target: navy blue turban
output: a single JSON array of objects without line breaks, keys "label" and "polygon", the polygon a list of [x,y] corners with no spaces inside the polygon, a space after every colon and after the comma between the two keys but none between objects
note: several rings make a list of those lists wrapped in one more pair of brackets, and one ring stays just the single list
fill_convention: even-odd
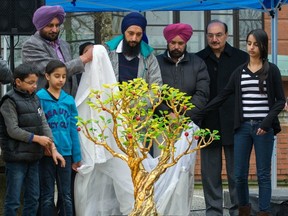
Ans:
[{"label": "navy blue turban", "polygon": [[141,27],[144,33],[147,25],[147,21],[145,17],[139,13],[135,12],[131,12],[133,13],[130,13],[124,17],[122,22],[121,29],[122,34],[124,34],[124,33],[130,26],[135,25]]}]

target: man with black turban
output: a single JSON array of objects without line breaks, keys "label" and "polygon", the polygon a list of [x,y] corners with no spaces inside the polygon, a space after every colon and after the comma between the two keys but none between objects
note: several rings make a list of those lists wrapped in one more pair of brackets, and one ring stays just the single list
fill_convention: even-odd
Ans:
[{"label": "man with black turban", "polygon": [[41,89],[45,86],[46,80],[44,74],[45,68],[48,63],[53,59],[57,59],[65,63],[68,70],[66,83],[63,88],[67,93],[75,97],[78,85],[76,76],[73,75],[84,71],[84,64],[92,60],[92,49],[79,57],[72,59],[72,57],[70,49],[70,45],[65,41],[59,38],[60,27],[64,21],[65,15],[64,9],[60,6],[42,6],[35,11],[32,21],[37,31],[28,40],[24,42],[22,49],[22,59],[23,63],[28,63],[35,64],[40,73],[37,89]]},{"label": "man with black turban", "polygon": [[104,44],[107,50],[116,76],[116,80],[120,82],[132,80],[135,78],[140,77],[144,79],[149,84],[156,83],[160,85],[162,84],[160,69],[156,58],[153,53],[153,48],[148,45],[148,40],[145,33],[147,22],[146,18],[141,14],[136,12],[132,12],[124,17],[121,26],[121,30],[122,34]]}]

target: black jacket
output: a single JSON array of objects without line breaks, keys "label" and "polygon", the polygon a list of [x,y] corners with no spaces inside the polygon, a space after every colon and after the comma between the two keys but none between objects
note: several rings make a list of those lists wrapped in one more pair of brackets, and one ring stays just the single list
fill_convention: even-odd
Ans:
[{"label": "black jacket", "polygon": [[[234,70],[240,65],[248,61],[248,54],[241,50],[235,48],[226,43],[224,50],[221,54],[220,58],[217,58],[209,46],[197,53],[196,54],[204,60],[207,66],[210,79],[210,100],[216,97],[219,93],[225,86]],[[233,145],[234,141],[233,135],[234,115],[234,97],[232,94],[222,105],[220,108],[206,113],[202,122],[202,128],[208,128],[211,130],[218,130],[221,137],[219,141],[214,141],[208,148],[218,144],[227,145]]]},{"label": "black jacket", "polygon": [[[203,60],[194,54],[186,52],[185,51],[184,58],[177,64],[171,60],[172,59],[167,56],[167,49],[164,54],[158,55],[157,58],[161,71],[162,78],[163,84],[167,84],[172,87],[176,88],[183,92],[187,93],[188,96],[192,96],[191,103],[196,106],[191,110],[187,111],[187,116],[189,116],[194,123],[200,126],[202,119],[197,115],[204,107],[207,103],[209,98],[209,75],[206,66]],[[169,108],[163,104],[159,106],[159,109],[164,110],[169,110]]]},{"label": "black jacket", "polygon": [[[42,121],[41,114],[42,112],[40,107],[40,103],[38,97],[34,94],[31,95],[27,93],[18,91],[17,89],[12,89],[1,99],[0,107],[7,98],[11,99],[15,104],[17,114],[18,118],[18,126],[22,129],[37,135],[43,135]],[[43,147],[37,143],[32,142],[28,143],[19,140],[13,139],[8,135],[4,120],[1,111],[0,113],[0,118],[1,123],[0,128],[0,142],[3,153],[3,157],[4,161],[9,162],[27,162],[36,161],[43,157]]]},{"label": "black jacket", "polygon": [[[275,135],[281,131],[278,115],[283,109],[285,105],[285,97],[283,88],[282,83],[281,74],[277,66],[273,63],[269,63],[270,68],[268,74],[266,81],[268,98],[269,111],[267,116],[263,120],[261,123],[260,128],[266,131],[273,127]],[[207,111],[215,109],[221,105],[231,94],[235,94],[234,113],[234,130],[236,130],[240,127],[243,120],[242,94],[241,89],[241,76],[243,68],[248,64],[245,64],[240,66],[235,70],[231,76],[229,81],[224,89],[220,93],[219,95],[210,102],[207,105],[204,110]]]}]

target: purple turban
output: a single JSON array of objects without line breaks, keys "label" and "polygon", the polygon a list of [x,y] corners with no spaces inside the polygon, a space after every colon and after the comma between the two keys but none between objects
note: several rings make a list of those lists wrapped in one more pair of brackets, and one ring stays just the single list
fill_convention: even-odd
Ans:
[{"label": "purple turban", "polygon": [[147,21],[145,17],[139,13],[135,12],[131,12],[133,13],[130,13],[124,17],[122,22],[121,29],[122,35],[130,26],[135,25],[141,27],[143,32],[145,32],[146,27],[147,23]]},{"label": "purple turban", "polygon": [[58,19],[61,25],[63,22],[65,17],[65,13],[63,8],[60,6],[41,6],[41,7],[37,9],[34,13],[33,18],[33,23],[37,30],[41,30],[42,29],[50,23],[54,18],[58,18]]},{"label": "purple turban", "polygon": [[187,42],[191,37],[193,33],[193,31],[192,27],[188,24],[181,23],[177,23],[175,24],[171,24],[165,27],[163,31],[163,34],[168,43],[170,43],[174,37],[179,36],[187,43]]}]

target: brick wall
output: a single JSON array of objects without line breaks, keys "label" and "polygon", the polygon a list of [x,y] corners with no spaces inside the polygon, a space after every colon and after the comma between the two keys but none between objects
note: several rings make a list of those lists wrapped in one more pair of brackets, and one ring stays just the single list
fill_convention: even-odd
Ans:
[{"label": "brick wall", "polygon": [[[288,23],[288,5],[284,5],[286,6],[282,6],[281,9],[278,14],[278,39],[277,37],[278,43],[278,54],[281,55],[288,55],[288,37],[287,33]],[[267,33],[269,37],[270,40],[271,38],[271,17],[266,14],[265,13],[264,20],[264,28]],[[269,46],[269,53],[271,53],[271,46]]]},{"label": "brick wall", "polygon": [[[288,112],[283,111],[279,116],[279,118],[281,122],[281,126],[282,130],[277,136],[277,169],[277,180],[280,181],[288,181]],[[250,162],[249,179],[250,180],[257,180],[256,171],[255,156],[254,149],[251,154]],[[195,178],[196,182],[201,180],[200,159],[200,151],[198,151],[197,154],[197,159],[195,167]],[[225,167],[225,158],[223,153],[223,160],[222,179],[227,180],[227,177]],[[211,162],[211,166],[213,166],[212,164]]]}]

